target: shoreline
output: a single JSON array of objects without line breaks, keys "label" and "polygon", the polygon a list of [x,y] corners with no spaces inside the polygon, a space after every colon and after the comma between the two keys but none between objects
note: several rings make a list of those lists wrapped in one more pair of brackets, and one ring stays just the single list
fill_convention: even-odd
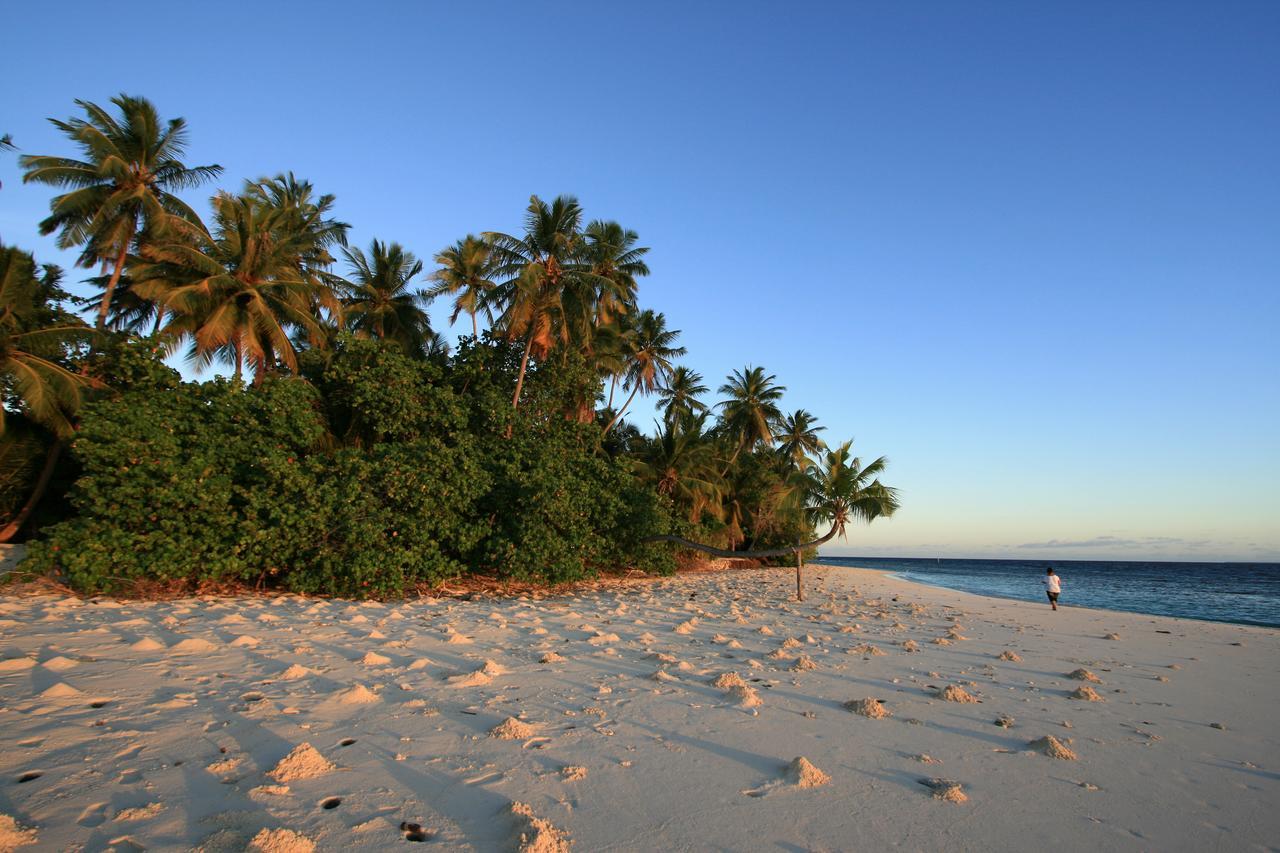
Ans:
[{"label": "shoreline", "polygon": [[[452,849],[516,849],[521,839],[572,839],[577,849],[718,849],[891,847],[1014,850],[1051,844],[1077,849],[1263,848],[1280,836],[1280,746],[1270,712],[1280,698],[1280,633],[1274,629],[1086,608],[1060,610],[906,581],[884,570],[815,563],[805,568],[806,601],[793,601],[793,569],[726,570],[539,595],[365,602],[283,596],[131,601],[0,595],[0,718],[5,724],[0,777],[16,780],[1,791],[0,814],[33,831],[39,847],[245,849],[262,831],[296,834],[296,848],[376,850],[405,841],[408,825]],[[279,781],[281,760],[304,743],[315,749],[301,777]],[[968,802],[938,800],[920,779],[957,781]],[[1055,761],[1031,745],[1051,735],[1079,757]],[[876,700],[888,716],[869,719],[844,708],[855,700]],[[955,686],[977,702],[942,701],[935,688]],[[1067,678],[1076,668],[1092,671],[1098,683]],[[1069,698],[1086,686],[1103,701]],[[805,757],[823,776],[794,769]]]}]

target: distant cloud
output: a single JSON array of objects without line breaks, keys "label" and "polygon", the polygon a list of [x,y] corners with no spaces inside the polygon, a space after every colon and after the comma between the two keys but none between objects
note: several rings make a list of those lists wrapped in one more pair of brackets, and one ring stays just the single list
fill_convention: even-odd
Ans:
[{"label": "distant cloud", "polygon": [[1053,539],[1042,542],[1023,543],[1014,547],[1021,549],[1064,549],[1087,548],[1152,548],[1175,547],[1200,548],[1210,544],[1208,540],[1188,540],[1177,537],[1159,537],[1125,538],[1110,536],[1098,536],[1090,539],[1076,540],[1067,540]]}]

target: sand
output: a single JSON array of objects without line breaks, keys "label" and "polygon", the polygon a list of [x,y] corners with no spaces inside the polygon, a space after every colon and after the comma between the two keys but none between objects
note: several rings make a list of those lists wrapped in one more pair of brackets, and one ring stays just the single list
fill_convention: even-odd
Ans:
[{"label": "sand", "polygon": [[[1087,850],[1264,849],[1280,836],[1280,746],[1271,710],[1280,703],[1280,631],[993,599],[919,586],[874,571],[806,567],[807,600],[795,602],[792,570],[743,570],[604,584],[567,593],[361,603],[286,596],[137,602],[52,595],[0,598],[0,849],[382,850],[418,840],[449,850],[850,849],[1045,849],[1061,845]],[[950,687],[982,702],[939,701]],[[1071,699],[1086,688],[1105,702]]]}]

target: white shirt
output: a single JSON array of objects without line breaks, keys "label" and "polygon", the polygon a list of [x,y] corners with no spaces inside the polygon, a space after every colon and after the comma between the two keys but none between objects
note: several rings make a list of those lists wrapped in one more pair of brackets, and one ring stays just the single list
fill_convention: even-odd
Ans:
[{"label": "white shirt", "polygon": [[1060,593],[1061,589],[1059,576],[1055,574],[1051,575],[1046,575],[1043,580],[1043,582],[1049,592]]}]

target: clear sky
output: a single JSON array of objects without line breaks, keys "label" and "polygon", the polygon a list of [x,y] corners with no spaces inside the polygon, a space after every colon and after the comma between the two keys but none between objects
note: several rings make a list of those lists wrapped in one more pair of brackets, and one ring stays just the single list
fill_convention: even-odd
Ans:
[{"label": "clear sky", "polygon": [[[335,195],[355,241],[395,239],[425,257],[469,231],[517,229],[529,195],[577,194],[590,217],[615,218],[653,247],[641,303],[664,312],[713,389],[732,368],[762,364],[788,387],[786,406],[815,411],[833,439],[853,437],[863,455],[887,455],[905,504],[898,517],[858,529],[834,552],[873,555],[1280,560],[1280,2],[846,3],[497,4],[407,3],[27,4],[0,32],[0,125],[26,153],[70,152],[44,118],[71,116],[75,97],[103,102],[121,91],[149,96],[166,116],[186,116],[193,134],[188,164],[222,163],[226,185],[289,168]],[[13,153],[0,155],[0,237],[69,265],[35,229],[51,193],[21,183]]]}]

